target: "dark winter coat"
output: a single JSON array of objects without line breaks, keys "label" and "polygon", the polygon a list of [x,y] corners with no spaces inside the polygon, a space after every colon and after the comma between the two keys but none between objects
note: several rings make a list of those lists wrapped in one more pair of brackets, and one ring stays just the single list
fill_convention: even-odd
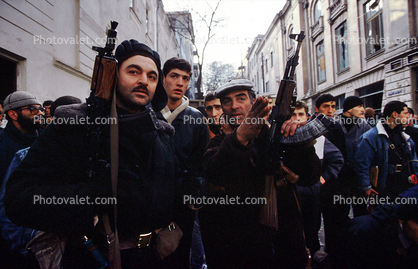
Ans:
[{"label": "dark winter coat", "polygon": [[[93,219],[95,215],[101,216],[106,212],[112,217],[113,204],[97,204],[95,199],[112,197],[110,173],[109,125],[103,125],[102,138],[99,143],[98,162],[93,165],[94,177],[89,177],[90,165],[89,158],[93,156],[91,147],[92,141],[87,138],[87,124],[54,124],[47,127],[39,138],[32,146],[22,164],[15,170],[6,186],[5,206],[7,215],[15,224],[44,231],[67,234],[75,237],[87,234],[93,229]],[[171,220],[171,208],[175,184],[174,171],[174,149],[172,140],[173,128],[164,122],[157,120],[154,113],[149,109],[137,114],[135,119],[125,120],[135,115],[129,114],[120,116],[119,129],[119,167],[117,200],[119,237],[122,239],[131,237],[138,233],[143,233],[167,226]],[[56,116],[62,119],[86,117],[86,104],[66,106],[56,111]],[[49,199],[53,198],[76,199],[80,198],[89,199],[91,204],[64,204],[45,204],[35,203],[35,197]],[[125,114],[120,109],[118,114]]]},{"label": "dark winter coat", "polygon": [[358,269],[363,268],[416,268],[418,260],[418,251],[416,243],[407,238],[405,233],[401,228],[399,221],[395,216],[395,211],[396,205],[381,205],[374,210],[371,215],[357,217],[349,221],[343,234],[346,237],[344,251],[342,254],[346,266],[348,263],[348,268],[354,268]]},{"label": "dark winter coat", "polygon": [[[203,155],[208,142],[208,131],[204,116],[196,109],[188,106],[175,118],[171,124],[175,130],[174,140],[175,148],[175,153],[178,160],[178,170],[180,178],[184,178],[185,174],[190,175],[192,178],[201,177],[203,172]],[[157,117],[162,120],[164,119],[160,112],[156,112]]]},{"label": "dark winter coat", "polygon": [[[199,214],[201,222],[202,238],[206,251],[205,240],[212,240],[204,235],[209,230],[218,236],[212,244],[229,254],[227,258],[231,263],[239,262],[240,268],[266,268],[277,262],[271,260],[272,256],[269,252],[273,244],[272,240],[277,240],[277,243],[282,245],[283,249],[276,249],[279,261],[290,263],[295,262],[292,258],[296,257],[298,265],[292,264],[294,268],[304,263],[303,257],[305,249],[303,243],[301,219],[294,199],[293,186],[289,185],[284,188],[278,188],[278,211],[279,229],[278,234],[274,235],[266,233],[267,228],[260,225],[260,215],[263,205],[263,201],[259,199],[265,199],[265,176],[270,169],[268,165],[268,137],[269,131],[268,127],[264,126],[257,138],[245,145],[238,141],[235,131],[227,135],[221,133],[217,135],[209,142],[205,156],[205,170],[208,182],[215,186],[224,188],[224,193],[220,196],[228,198],[235,197],[235,204],[219,204],[205,205]],[[315,178],[312,184],[316,183],[320,176],[320,161],[315,153],[313,146],[306,148],[291,146],[284,157],[284,164],[300,176],[302,184]],[[292,256],[283,257],[284,252],[293,252]]]},{"label": "dark winter coat", "polygon": [[13,125],[11,121],[9,121],[5,129],[0,129],[0,153],[1,151],[0,158],[0,182],[2,182],[9,165],[17,151],[30,146],[34,142],[38,135],[38,133],[32,135],[28,134],[23,134]]}]

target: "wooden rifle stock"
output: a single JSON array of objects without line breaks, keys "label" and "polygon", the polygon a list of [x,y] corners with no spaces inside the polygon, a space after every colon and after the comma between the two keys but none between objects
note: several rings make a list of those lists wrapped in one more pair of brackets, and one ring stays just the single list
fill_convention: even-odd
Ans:
[{"label": "wooden rifle stock", "polygon": [[92,81],[91,85],[91,89],[95,97],[102,98],[107,101],[111,101],[115,80],[116,82],[116,73],[117,63],[116,59],[108,57],[102,57],[98,55],[95,59]]},{"label": "wooden rifle stock", "polygon": [[115,45],[117,32],[116,29],[118,23],[114,21],[111,21],[111,27],[107,33],[107,39],[106,44],[104,48],[94,46],[93,49],[98,52],[98,54],[95,59],[95,61],[92,78],[91,87],[92,95],[95,97],[101,98],[107,101],[111,100],[116,80],[117,62],[116,58],[112,55]]}]

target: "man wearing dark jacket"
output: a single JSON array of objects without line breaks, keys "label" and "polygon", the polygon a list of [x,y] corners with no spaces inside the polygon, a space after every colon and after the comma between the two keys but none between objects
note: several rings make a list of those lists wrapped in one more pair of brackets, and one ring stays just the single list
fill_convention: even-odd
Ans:
[{"label": "man wearing dark jacket", "polygon": [[174,127],[175,131],[174,139],[175,145],[175,153],[178,160],[178,168],[177,175],[181,184],[176,201],[176,209],[179,215],[175,219],[183,231],[183,236],[176,252],[180,263],[179,268],[189,268],[191,242],[196,210],[189,209],[189,205],[183,203],[183,195],[194,195],[195,197],[203,172],[203,156],[205,148],[208,142],[208,129],[207,129],[204,116],[196,109],[189,105],[189,100],[185,95],[192,74],[190,63],[183,59],[173,57],[165,62],[163,69],[164,77],[164,87],[168,96],[168,104],[161,111],[157,113],[158,118],[165,120]]},{"label": "man wearing dark jacket", "polygon": [[342,262],[338,268],[356,268],[360,269],[377,268],[405,268],[409,269],[416,268],[418,260],[418,187],[416,186],[400,194],[397,201],[400,204],[387,204],[381,205],[374,209],[371,214],[354,218],[348,222],[341,237],[343,245]]},{"label": "man wearing dark jacket", "polygon": [[34,117],[42,115],[43,109],[39,100],[31,93],[23,91],[18,91],[8,95],[4,101],[4,109],[8,123],[5,129],[0,130],[0,152],[3,152],[0,156],[0,183],[3,179],[6,171],[15,153],[19,150],[30,146],[38,136],[38,131],[41,126],[34,121]]},{"label": "man wearing dark jacket", "polygon": [[[88,124],[81,124],[88,121],[89,108],[85,103],[58,108],[55,112],[55,116],[58,120],[46,129],[33,145],[19,167],[14,171],[6,186],[5,204],[7,217],[15,224],[69,237],[63,259],[64,268],[101,268],[83,245],[82,238],[86,236],[98,242],[106,241],[106,236],[102,233],[102,216],[106,214],[113,217],[113,205],[110,175],[110,149],[109,124],[102,124],[98,141],[93,141]],[[155,111],[161,109],[167,104],[167,95],[163,87],[162,72],[158,53],[135,40],[124,40],[117,48],[115,55],[119,63],[116,96],[116,102],[119,118],[119,164],[117,188],[117,221],[123,268],[158,268],[160,262],[149,244],[143,242],[153,242],[154,230],[167,227],[172,221],[172,204],[174,195],[175,177],[174,148],[171,137],[174,131],[172,127],[157,119],[149,103]],[[108,115],[102,115],[101,124],[107,118],[109,123],[114,122]],[[99,222],[95,228],[95,220],[98,216]]]},{"label": "man wearing dark jacket", "polygon": [[[38,132],[41,126],[35,122],[35,117],[42,115],[43,109],[39,100],[31,93],[23,91],[18,91],[10,94],[4,99],[4,108],[8,122],[5,129],[0,129],[0,182],[3,182],[7,170],[16,152],[30,146],[38,136]],[[25,262],[22,256],[16,252],[11,250],[10,244],[1,237],[0,240],[0,268],[9,268],[10,264],[13,263],[13,267],[24,267],[23,263]],[[30,254],[28,257],[32,257]]]},{"label": "man wearing dark jacket", "polygon": [[[294,193],[284,192],[282,186],[277,196],[279,200],[277,213],[279,222],[277,231],[261,224],[260,220],[263,206],[266,202],[265,195],[265,184],[268,160],[267,154],[269,130],[263,119],[269,114],[268,100],[261,97],[255,100],[253,85],[250,81],[243,79],[236,79],[226,83],[215,91],[216,97],[220,98],[226,121],[233,128],[223,128],[222,132],[214,137],[208,145],[205,155],[205,170],[209,185],[210,197],[217,195],[219,203],[209,203],[202,208],[199,214],[201,222],[202,238],[209,268],[274,268],[278,266],[293,268],[304,268],[305,263],[304,256],[306,252],[302,236],[301,217],[294,199]],[[310,175],[319,179],[318,171],[320,164],[313,147],[298,149],[294,146],[295,151],[289,152],[284,158],[285,165],[294,165],[290,169],[296,173],[302,172],[297,167],[308,170]],[[290,225],[287,216],[294,217],[295,222]],[[292,157],[299,160],[298,164],[292,163]],[[275,244],[275,254],[273,254],[273,244]],[[300,178],[304,177],[299,173]]]},{"label": "man wearing dark jacket", "polygon": [[[307,246],[313,256],[316,251],[320,250],[318,234],[321,224],[321,206],[319,198],[320,189],[323,184],[330,184],[338,178],[338,175],[344,163],[344,159],[339,149],[323,136],[316,139],[315,147],[315,151],[321,161],[322,167],[321,177],[317,179],[317,183],[308,187],[303,187],[296,184],[296,188],[299,197],[301,210],[303,218],[305,235]],[[308,120],[308,106],[302,101],[297,101],[295,105],[295,109],[291,118],[298,121],[304,121]]]},{"label": "man wearing dark jacket", "polygon": [[[337,258],[334,254],[339,240],[339,235],[341,228],[349,219],[350,205],[334,201],[338,197],[342,197],[346,198],[352,195],[359,195],[356,185],[355,174],[351,164],[360,136],[372,127],[362,118],[364,111],[363,102],[359,97],[353,96],[348,96],[343,103],[343,113],[336,121],[334,127],[324,136],[340,150],[344,158],[344,165],[339,174],[338,179],[327,183],[321,186],[321,201],[323,205],[324,224],[326,241],[326,251],[330,256],[332,262],[337,262]],[[319,97],[316,102],[315,109],[316,111],[324,113],[328,112],[327,116],[334,117],[336,99],[331,95],[327,94]],[[368,211],[360,205],[353,205],[355,215],[363,214]],[[334,109],[330,110],[328,104],[334,104]]]}]

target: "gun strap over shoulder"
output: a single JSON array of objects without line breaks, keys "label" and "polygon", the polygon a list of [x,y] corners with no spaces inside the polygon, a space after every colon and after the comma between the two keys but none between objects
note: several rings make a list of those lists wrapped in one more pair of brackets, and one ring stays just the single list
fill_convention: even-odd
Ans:
[{"label": "gun strap over shoulder", "polygon": [[[118,153],[119,147],[118,118],[116,108],[116,95],[114,92],[112,100],[110,117],[111,119],[110,132],[110,136],[111,172],[111,176],[112,190],[113,196],[116,200],[117,194],[118,168]],[[115,230],[113,234],[111,228],[111,227],[108,215],[106,214],[103,215],[103,224],[108,238],[109,248],[109,258],[110,264],[112,269],[121,269],[121,264],[120,249],[117,226],[117,202],[114,205],[114,224]]]}]

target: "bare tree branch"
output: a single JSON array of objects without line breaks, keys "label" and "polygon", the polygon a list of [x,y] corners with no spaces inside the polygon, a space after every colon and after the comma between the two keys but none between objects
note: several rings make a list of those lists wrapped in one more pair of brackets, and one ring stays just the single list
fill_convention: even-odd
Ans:
[{"label": "bare tree branch", "polygon": [[[210,41],[215,35],[214,28],[219,27],[224,20],[224,18],[216,18],[216,15],[222,1],[223,0],[219,0],[214,8],[210,5],[207,0],[206,3],[210,10],[209,16],[207,13],[203,14],[196,12],[194,13],[198,16],[199,20],[194,22],[194,25],[199,25],[197,24],[203,23],[207,32],[205,41],[202,48],[201,53],[199,53],[199,49],[196,42],[194,38],[193,28],[189,26],[190,22],[188,17],[186,21],[184,17],[181,19],[172,17],[170,20],[174,32],[187,39],[192,41],[192,43],[197,53],[197,56],[199,72],[198,81],[197,79],[196,85],[198,92],[198,98],[202,98],[202,72],[204,60],[205,52],[208,45]],[[200,30],[201,29],[196,27],[195,31]]]}]

